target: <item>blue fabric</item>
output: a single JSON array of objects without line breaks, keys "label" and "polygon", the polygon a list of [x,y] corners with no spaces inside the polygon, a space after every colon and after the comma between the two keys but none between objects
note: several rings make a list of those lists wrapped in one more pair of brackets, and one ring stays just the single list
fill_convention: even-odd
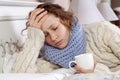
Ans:
[{"label": "blue fabric", "polygon": [[86,39],[85,34],[82,27],[77,23],[75,25],[74,23],[71,27],[72,29],[69,43],[68,43],[67,47],[63,48],[64,49],[59,49],[51,46],[47,44],[45,44],[45,49],[44,49],[45,51],[43,52],[43,56],[48,60],[53,63],[62,66],[60,67],[68,68],[69,66],[69,62],[73,60],[75,59],[73,58],[77,55],[82,54],[85,52],[86,44]]}]

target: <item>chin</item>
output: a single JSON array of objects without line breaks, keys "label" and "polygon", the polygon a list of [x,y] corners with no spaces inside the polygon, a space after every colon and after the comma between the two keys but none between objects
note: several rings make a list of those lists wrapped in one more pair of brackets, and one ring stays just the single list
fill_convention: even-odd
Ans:
[{"label": "chin", "polygon": [[57,48],[62,49],[66,47],[68,45],[59,45],[61,46],[57,46]]},{"label": "chin", "polygon": [[58,47],[59,49],[63,49],[65,47]]}]

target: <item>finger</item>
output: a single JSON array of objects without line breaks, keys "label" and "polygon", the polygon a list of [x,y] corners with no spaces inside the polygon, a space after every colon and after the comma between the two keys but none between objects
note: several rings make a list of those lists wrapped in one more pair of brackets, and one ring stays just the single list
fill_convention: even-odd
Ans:
[{"label": "finger", "polygon": [[90,73],[95,72],[93,70],[89,69],[88,72]]},{"label": "finger", "polygon": [[31,13],[30,18],[29,20],[31,24],[34,22],[38,14],[39,14],[45,10],[43,9],[37,9],[35,10]]},{"label": "finger", "polygon": [[47,13],[47,11],[42,12],[44,13],[39,14],[36,18],[35,22],[37,23],[41,21],[42,19],[43,18],[44,18]]},{"label": "finger", "polygon": [[81,70],[81,67],[77,65],[76,64],[75,68],[77,71]]},{"label": "finger", "polygon": [[49,16],[47,13],[39,22],[39,24],[38,22],[39,26],[42,26],[43,25],[45,21]]},{"label": "finger", "polygon": [[97,62],[97,61],[94,57],[94,66],[96,66]]},{"label": "finger", "polygon": [[33,17],[35,14],[37,17],[38,14],[44,11],[44,8],[40,9],[42,8],[37,8],[39,9],[36,9],[32,11],[31,12],[31,16],[29,17]]},{"label": "finger", "polygon": [[41,18],[40,21],[38,17],[37,17],[39,21],[36,21],[36,19],[33,23],[32,21],[32,25],[30,26],[35,27],[40,29],[42,25],[46,20],[48,18],[48,14],[43,14],[45,15],[41,17],[43,18],[39,17]]}]

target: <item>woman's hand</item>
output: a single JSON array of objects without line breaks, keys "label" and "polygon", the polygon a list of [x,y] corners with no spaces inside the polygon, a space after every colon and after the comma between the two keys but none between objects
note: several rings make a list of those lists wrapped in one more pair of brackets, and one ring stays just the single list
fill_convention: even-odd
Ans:
[{"label": "woman's hand", "polygon": [[94,71],[91,69],[85,69],[77,65],[75,65],[75,68],[77,72],[75,73],[92,73]]},{"label": "woman's hand", "polygon": [[[85,69],[77,65],[75,65],[75,68],[77,72],[75,73],[90,73],[94,72],[94,69]],[[96,66],[97,62],[94,58],[94,68]]]},{"label": "woman's hand", "polygon": [[38,9],[33,10],[30,15],[28,21],[30,27],[32,27],[40,29],[42,25],[47,18],[48,17],[47,13],[48,12],[43,9],[38,8]]}]

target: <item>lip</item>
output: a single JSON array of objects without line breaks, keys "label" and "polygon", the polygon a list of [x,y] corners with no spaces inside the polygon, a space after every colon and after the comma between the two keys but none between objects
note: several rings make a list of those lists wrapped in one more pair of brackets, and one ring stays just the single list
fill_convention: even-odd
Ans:
[{"label": "lip", "polygon": [[59,46],[62,44],[62,40],[59,41],[54,45]]}]

